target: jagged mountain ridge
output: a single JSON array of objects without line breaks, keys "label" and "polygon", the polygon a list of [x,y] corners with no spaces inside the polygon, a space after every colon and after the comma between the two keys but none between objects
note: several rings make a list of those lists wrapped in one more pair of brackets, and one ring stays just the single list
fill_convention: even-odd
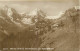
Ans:
[{"label": "jagged mountain ridge", "polygon": [[[33,22],[31,23],[32,24],[32,23],[36,23],[37,22],[37,24],[36,25],[31,25],[32,26],[23,30],[23,31],[19,31],[19,32],[16,31],[16,29],[19,30],[20,27],[18,28],[18,26],[15,26],[16,24],[13,23],[12,21],[12,24],[9,23],[4,20],[1,16],[1,21],[2,21],[2,23],[0,23],[0,25],[4,26],[5,28],[8,27],[7,29],[5,29],[7,31],[7,29],[11,29],[11,31],[14,31],[13,33],[10,33],[10,34],[18,34],[16,36],[10,35],[7,40],[7,38],[3,41],[3,43],[1,44],[3,47],[13,47],[14,46],[14,47],[20,47],[20,48],[25,46],[25,47],[28,47],[29,46],[29,47],[34,47],[34,45],[36,45],[35,47],[39,47],[39,46],[37,46],[37,45],[42,45],[42,47],[52,47],[52,48],[55,48],[55,51],[58,51],[61,50],[61,51],[64,50],[64,51],[75,51],[76,50],[77,51],[77,49],[74,49],[79,47],[77,45],[78,45],[78,43],[77,44],[75,42],[77,42],[77,38],[76,38],[78,35],[76,35],[74,34],[75,33],[75,28],[74,27],[75,27],[76,22],[75,22],[79,17],[77,15],[80,15],[77,13],[76,12],[78,12],[78,11],[75,11],[75,8],[72,8],[66,11],[65,14],[62,15],[62,17],[60,17],[59,19],[57,19],[54,21],[54,24],[51,25],[50,22],[49,23],[47,23],[48,21],[46,21],[46,22],[44,21],[45,19],[43,19],[44,17],[42,17],[40,15],[37,15],[37,16],[31,16],[31,15],[28,18],[27,16],[25,17],[26,19],[24,20],[31,19],[30,21],[33,19]],[[35,26],[37,26],[38,27],[38,30],[41,30],[42,32],[39,32],[40,35],[42,33],[43,35],[42,35],[44,39],[44,40],[42,39],[43,40],[43,43],[42,44],[38,41],[37,44],[34,42],[41,39],[38,38],[39,37],[34,35],[35,33],[33,30],[36,30],[32,28],[35,28]],[[57,26],[51,29],[50,31],[47,31],[47,33],[45,33],[45,35],[43,34],[45,30],[45,25],[48,24],[48,26],[50,27],[50,26],[54,26],[54,24],[57,24]],[[76,20],[74,20],[76,16],[77,16]],[[52,30],[53,29],[55,31],[51,32]],[[35,19],[37,19],[37,21],[35,22]],[[24,17],[21,18],[23,20]],[[5,25],[5,21],[7,25]],[[13,26],[11,28],[9,26]],[[6,33],[0,32],[4,34]],[[70,49],[70,48],[73,48],[73,49]],[[76,14],[74,14],[75,12]],[[20,19],[19,21],[21,21]],[[61,26],[60,24],[62,24]],[[38,25],[40,25],[40,27]],[[16,31],[16,33],[14,33]],[[28,37],[27,35],[29,35]],[[54,40],[56,41],[54,42]],[[60,40],[62,40],[61,42]],[[27,42],[25,43],[25,41]],[[15,42],[17,43],[15,44]],[[28,43],[30,44],[28,45]],[[68,45],[70,45],[69,47]],[[63,47],[65,48],[63,49]],[[69,13],[71,13],[69,14]],[[41,24],[43,24],[41,25]],[[71,25],[69,26],[69,25]],[[12,30],[12,29],[14,29]],[[25,34],[25,33],[27,33]],[[45,36],[47,36],[45,37]],[[64,37],[66,37],[64,38]],[[56,38],[54,39],[54,38]],[[73,39],[75,39],[73,40]],[[72,42],[74,42],[72,43]],[[10,44],[10,43],[12,43]],[[16,45],[16,44],[18,44]],[[49,46],[49,45],[51,45]],[[54,46],[54,45],[56,45]],[[39,16],[40,16],[40,17]],[[39,19],[38,18],[39,18]],[[41,18],[41,19],[40,18]],[[4,23],[3,23],[4,22]],[[45,23],[44,22],[45,22]],[[14,26],[13,25],[14,25]],[[3,28],[3,27],[2,28]],[[15,28],[14,28],[15,27]],[[77,27],[78,28],[78,27]],[[17,28],[18,28],[18,29]],[[31,30],[30,29],[31,29]],[[32,29],[33,29],[33,30]],[[10,31],[10,30],[9,31]],[[14,31],[15,30],[15,31]],[[30,34],[29,33],[30,33]],[[73,34],[73,35],[72,35]],[[37,39],[36,38],[37,38]],[[26,43],[27,43],[27,44]],[[33,44],[34,43],[34,44]],[[8,44],[9,44],[9,45]],[[23,44],[24,44],[24,45]],[[26,44],[26,45],[25,44]],[[76,44],[76,45],[75,44]],[[32,45],[33,45],[33,46]]]},{"label": "jagged mountain ridge", "polygon": [[[33,31],[33,28],[35,28],[35,26],[30,24],[34,24],[34,23],[37,23],[35,21],[35,19],[39,21],[42,21],[43,16],[41,15],[37,14],[37,16],[31,16],[31,15],[27,16],[26,17],[24,16],[24,17],[21,17],[16,11],[15,9],[7,7],[7,8],[1,9],[1,11],[0,12],[1,14],[0,14],[0,20],[1,22],[0,22],[0,27],[2,28],[0,29],[1,31],[0,32],[1,34],[0,35],[3,36],[3,37],[0,37],[0,39],[1,41],[0,42],[3,42],[7,40],[7,42],[6,43],[9,43],[9,41],[12,43],[14,43],[16,41],[16,43],[18,43],[19,44],[18,41],[16,41],[17,39],[22,38],[22,36],[26,36],[23,39],[25,38],[33,39],[35,41],[37,40],[35,39],[36,37],[35,37],[35,34],[34,34],[35,32]],[[22,22],[23,19],[26,19],[24,21],[28,21],[29,22],[29,24],[27,22],[25,24]],[[4,43],[3,44],[0,44],[0,46],[3,46],[4,47]],[[10,41],[11,39],[15,39],[15,40]],[[25,25],[25,26],[22,26],[20,27],[20,25]],[[28,43],[28,40],[25,39],[27,42]],[[21,37],[17,37],[17,36],[21,36]],[[7,44],[6,44],[6,47],[7,47]],[[7,39],[9,38],[10,40]],[[32,22],[30,23],[30,21]],[[20,25],[18,23],[20,23]],[[3,35],[5,35],[4,37]],[[14,42],[12,42],[12,41],[14,41]],[[28,20],[28,19],[30,19]],[[24,27],[26,27],[24,28]],[[15,35],[17,35],[15,36]],[[14,37],[16,37],[14,38]],[[25,41],[23,40],[23,41]],[[13,45],[11,44],[11,45]],[[39,46],[37,45],[37,46]],[[9,9],[9,10],[8,10]],[[20,17],[19,16],[20,16]],[[40,18],[41,18],[41,19]],[[8,33],[8,34],[7,34]],[[33,38],[32,37],[33,37]],[[15,38],[16,38],[16,39]],[[22,39],[21,39],[22,40]],[[30,43],[30,42],[29,43]],[[28,45],[28,44],[27,44]],[[9,46],[8,46],[9,47]],[[36,46],[35,46],[36,47]]]},{"label": "jagged mountain ridge", "polygon": [[[7,6],[5,6],[1,9],[0,10],[0,14],[2,17],[0,18],[5,17],[6,19],[10,19],[16,22],[20,22],[22,18],[23,19],[25,17],[29,18],[32,17],[46,17],[44,16],[45,14],[42,10],[38,9],[36,9],[31,12],[27,15],[28,14],[22,14],[26,16],[22,16],[13,8],[11,8]],[[35,13],[35,14],[32,13],[36,12]]]},{"label": "jagged mountain ridge", "polygon": [[[45,18],[46,17],[46,13],[44,13],[41,9],[37,8],[35,9],[29,13],[27,14],[24,13],[23,16],[26,17],[22,19],[23,23],[27,24],[28,23],[34,24],[36,22],[41,19]],[[28,20],[28,21],[27,22],[27,20]]]},{"label": "jagged mountain ridge", "polygon": [[[41,35],[43,42],[41,45],[41,47],[49,47],[54,48],[54,51],[78,51],[79,49],[79,37],[80,23],[80,9],[75,9],[75,7],[71,8],[65,11],[65,13],[58,19],[56,19],[54,23],[60,26],[56,26],[58,27],[56,28],[53,27],[54,32],[48,32],[48,33],[43,35],[42,37]],[[63,24],[63,26],[59,27],[61,26],[58,24]]]},{"label": "jagged mountain ridge", "polygon": [[[6,30],[10,32],[10,31],[13,32],[14,32],[15,28],[17,31],[19,31],[17,30],[22,28],[23,30],[25,26],[26,27],[29,25],[34,25],[36,21],[36,20],[40,20],[41,17],[46,17],[42,15],[46,15],[42,13],[44,12],[43,11],[39,9],[40,10],[36,9],[31,12],[37,12],[35,13],[37,14],[32,16],[32,13],[28,14],[27,14],[24,16],[20,14],[13,8],[11,8],[5,5],[4,7],[0,8],[0,22],[1,20],[0,25],[2,28],[2,29]],[[31,14],[31,15],[30,16],[30,14]],[[8,27],[8,28],[7,29],[7,27]],[[18,29],[16,29],[16,28],[17,28]]]},{"label": "jagged mountain ridge", "polygon": [[31,16],[36,16],[40,15],[42,17],[47,16],[45,14],[41,9],[37,8],[28,14]]},{"label": "jagged mountain ridge", "polygon": [[7,6],[5,6],[1,9],[0,13],[1,11],[0,16],[2,17],[7,21],[11,23],[12,22],[16,24],[17,23],[18,23],[21,18],[20,16],[15,9],[11,8]]}]

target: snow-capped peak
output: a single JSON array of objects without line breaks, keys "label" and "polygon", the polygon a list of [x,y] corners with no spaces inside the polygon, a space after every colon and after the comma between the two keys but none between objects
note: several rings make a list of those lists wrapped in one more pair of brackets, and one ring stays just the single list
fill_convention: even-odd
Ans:
[{"label": "snow-capped peak", "polygon": [[29,15],[34,15],[32,16],[39,14],[37,13],[41,10],[37,8],[31,12],[30,13]]},{"label": "snow-capped peak", "polygon": [[11,9],[12,8],[8,8],[7,14],[9,17],[12,16],[13,13]]},{"label": "snow-capped peak", "polygon": [[2,9],[7,15],[8,16],[10,17],[12,15],[12,11],[11,8],[6,5],[4,5]]},{"label": "snow-capped peak", "polygon": [[41,9],[37,8],[35,9],[31,12],[28,14],[31,16],[39,16],[44,17],[46,15]]},{"label": "snow-capped peak", "polygon": [[80,9],[80,6],[75,6],[76,11],[78,9]]}]

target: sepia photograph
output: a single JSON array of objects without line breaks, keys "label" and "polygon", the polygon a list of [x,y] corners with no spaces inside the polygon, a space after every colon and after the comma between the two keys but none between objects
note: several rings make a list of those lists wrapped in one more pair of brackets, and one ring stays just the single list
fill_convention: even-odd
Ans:
[{"label": "sepia photograph", "polygon": [[80,0],[0,0],[0,51],[80,51],[80,3],[79,5],[80,1]]}]

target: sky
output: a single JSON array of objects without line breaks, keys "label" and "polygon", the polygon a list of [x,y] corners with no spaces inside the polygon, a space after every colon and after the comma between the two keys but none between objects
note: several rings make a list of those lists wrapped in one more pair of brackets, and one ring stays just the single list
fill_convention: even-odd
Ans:
[{"label": "sky", "polygon": [[15,8],[19,13],[21,13],[28,12],[26,13],[30,12],[35,9],[38,8],[42,10],[46,13],[51,16],[55,16],[59,14],[61,12],[63,12],[68,9],[74,7],[72,6],[78,5],[78,0],[61,0],[47,1],[40,1],[42,0],[38,1],[40,0],[36,1],[24,1],[26,0],[19,1],[15,0],[17,1],[13,0],[15,1],[11,0],[7,1],[9,0],[3,0],[3,1],[0,0],[0,6],[0,7],[4,7],[2,6],[7,5],[9,7]]}]

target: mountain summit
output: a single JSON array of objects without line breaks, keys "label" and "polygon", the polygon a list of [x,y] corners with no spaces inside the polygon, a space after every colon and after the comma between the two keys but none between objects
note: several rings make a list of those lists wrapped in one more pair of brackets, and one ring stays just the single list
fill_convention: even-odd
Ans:
[{"label": "mountain summit", "polygon": [[41,16],[42,17],[47,16],[45,14],[41,9],[37,8],[33,10],[33,11],[29,13],[29,15],[34,16]]}]

